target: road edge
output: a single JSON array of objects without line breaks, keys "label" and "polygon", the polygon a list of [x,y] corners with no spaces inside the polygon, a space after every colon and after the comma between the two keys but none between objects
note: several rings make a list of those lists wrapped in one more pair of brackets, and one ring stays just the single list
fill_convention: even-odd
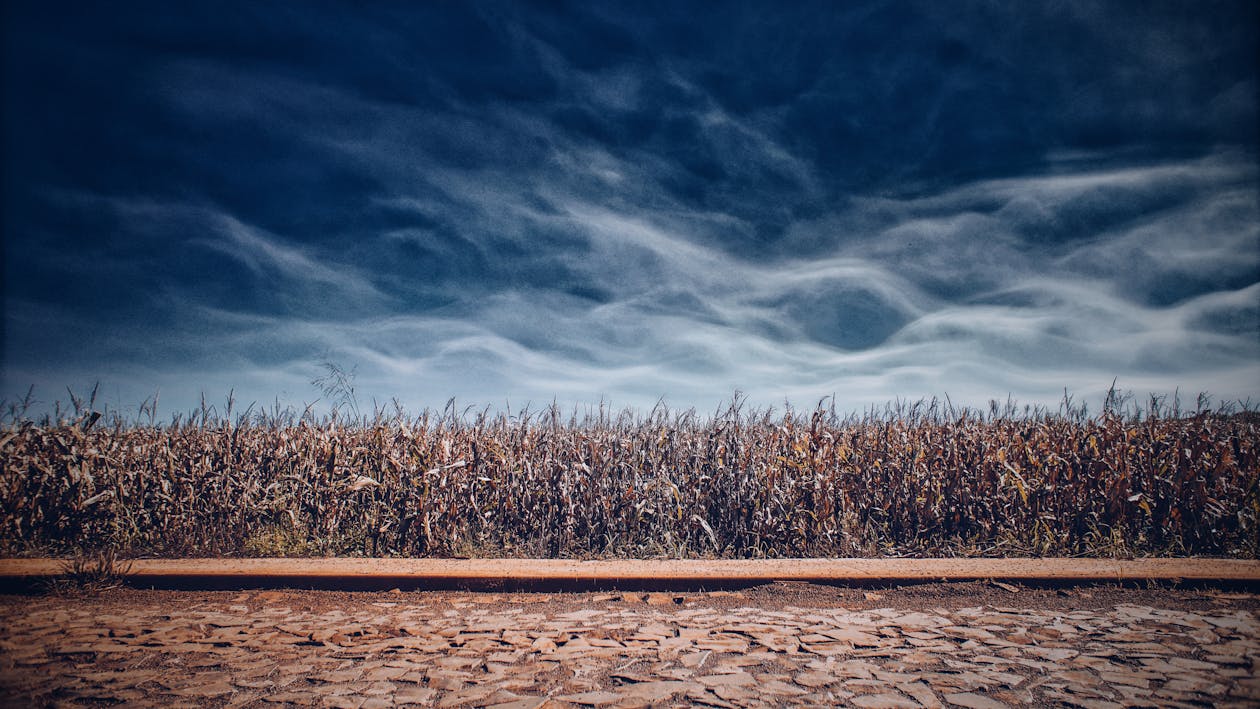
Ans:
[{"label": "road edge", "polygon": [[[1178,583],[1260,587],[1260,560],[1189,558],[1107,559],[1039,558],[1002,558],[684,560],[427,559],[331,558],[307,559],[218,559],[141,559],[119,562],[114,570],[128,586],[153,588],[210,589],[277,587],[349,589],[444,589],[543,590],[644,589],[648,590],[740,588],[781,581],[861,586],[987,580],[1034,585],[1064,585],[1106,583]],[[11,590],[34,587],[54,579],[74,576],[68,560],[60,559],[0,558],[0,588]]]}]

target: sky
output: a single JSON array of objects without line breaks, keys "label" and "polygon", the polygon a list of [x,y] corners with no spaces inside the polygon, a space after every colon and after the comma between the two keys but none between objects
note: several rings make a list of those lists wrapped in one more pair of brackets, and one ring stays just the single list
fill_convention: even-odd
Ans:
[{"label": "sky", "polygon": [[352,373],[361,409],[396,398],[408,411],[458,402],[518,410],[525,404],[711,407],[740,390],[755,404],[810,406],[832,394],[839,409],[938,395],[981,407],[991,398],[1054,404],[1065,392],[1096,402],[1113,381],[1124,391],[1260,401],[1260,4],[1253,2],[312,2],[14,2],[3,4],[3,351],[0,397],[13,401],[33,387],[37,408],[100,384],[101,403],[129,412],[158,394],[161,417],[234,392],[239,405],[297,405],[327,399],[312,382],[328,362]]}]

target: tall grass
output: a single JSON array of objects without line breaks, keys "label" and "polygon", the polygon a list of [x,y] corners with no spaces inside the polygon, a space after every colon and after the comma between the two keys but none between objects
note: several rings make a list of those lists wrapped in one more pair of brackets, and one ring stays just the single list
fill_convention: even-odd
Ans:
[{"label": "tall grass", "polygon": [[1256,558],[1260,543],[1260,414],[1205,409],[1184,413],[1153,401],[1141,410],[1110,399],[1100,415],[1090,416],[1067,400],[1057,411],[993,405],[989,411],[958,409],[934,400],[841,416],[832,407],[800,412],[750,409],[738,398],[709,416],[659,406],[647,413],[596,411],[564,415],[555,407],[512,415],[457,411],[452,402],[444,411],[346,418],[278,410],[218,415],[211,407],[161,423],[102,418],[77,401],[74,413],[37,422],[13,417],[0,430],[0,554],[56,554],[107,548],[125,556],[286,555],[625,557],[758,557],[928,555],[1210,555]]}]

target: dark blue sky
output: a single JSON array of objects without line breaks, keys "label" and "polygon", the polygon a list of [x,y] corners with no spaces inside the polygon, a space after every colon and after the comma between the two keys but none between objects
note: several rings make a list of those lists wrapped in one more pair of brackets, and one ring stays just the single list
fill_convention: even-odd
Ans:
[{"label": "dark blue sky", "polygon": [[203,390],[217,400],[234,386],[241,401],[310,402],[322,358],[356,368],[361,398],[396,396],[413,410],[457,396],[470,403],[594,402],[709,406],[739,387],[758,401],[811,403],[835,391],[842,409],[891,398],[946,394],[976,404],[996,396],[1051,402],[1066,388],[1093,397],[1114,380],[1138,393],[1207,390],[1224,399],[1260,396],[1260,143],[1257,126],[1260,6],[1253,2],[489,3],[66,3],[4,3],[3,150],[4,397],[35,387],[41,402],[100,381],[108,404],[128,408],[160,389],[165,410],[190,408]]}]

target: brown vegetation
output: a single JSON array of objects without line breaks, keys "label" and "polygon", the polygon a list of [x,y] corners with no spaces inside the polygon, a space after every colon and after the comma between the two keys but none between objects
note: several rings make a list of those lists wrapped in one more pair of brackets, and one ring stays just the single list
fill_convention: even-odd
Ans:
[{"label": "brown vegetation", "polygon": [[1108,411],[1089,419],[1081,411],[958,411],[926,403],[843,418],[823,408],[807,413],[744,411],[738,402],[709,418],[658,408],[646,416],[597,412],[565,420],[555,408],[534,414],[461,416],[450,406],[444,414],[397,415],[353,422],[291,415],[216,417],[206,413],[162,425],[99,421],[93,413],[62,422],[13,421],[0,431],[0,554],[43,555],[107,548],[123,556],[292,555],[623,557],[752,557],[922,555],[1211,555],[1256,558],[1260,542],[1260,425],[1253,414]]}]

